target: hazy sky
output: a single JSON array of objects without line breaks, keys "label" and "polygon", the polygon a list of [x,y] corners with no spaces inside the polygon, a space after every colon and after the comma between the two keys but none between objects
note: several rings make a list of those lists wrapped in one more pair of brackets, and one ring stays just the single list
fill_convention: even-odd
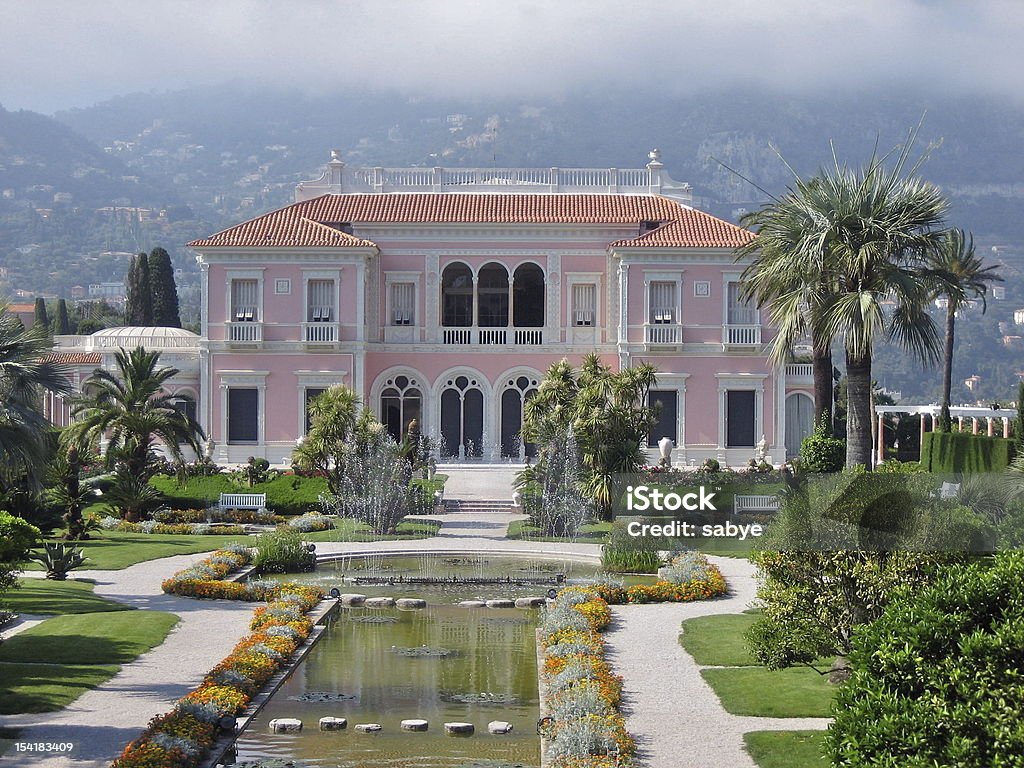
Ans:
[{"label": "hazy sky", "polygon": [[996,92],[1024,101],[1024,0],[497,0],[0,0],[0,103],[7,109],[25,108],[49,112],[139,90],[162,90],[235,80],[329,92],[345,86],[390,87],[439,95],[480,95],[500,91],[524,97],[556,95],[577,88],[598,88],[605,84],[687,91],[739,84],[834,91],[888,83],[951,90]]}]

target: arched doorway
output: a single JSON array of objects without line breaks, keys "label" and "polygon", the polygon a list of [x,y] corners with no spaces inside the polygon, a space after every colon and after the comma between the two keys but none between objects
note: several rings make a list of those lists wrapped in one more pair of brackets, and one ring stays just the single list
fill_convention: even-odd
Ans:
[{"label": "arched doorway", "polygon": [[443,458],[462,458],[481,457],[483,453],[483,406],[484,398],[477,378],[465,375],[457,375],[447,380],[441,393],[441,442],[440,453]]},{"label": "arched doorway", "polygon": [[813,399],[805,393],[795,393],[788,396],[785,401],[786,435],[786,451],[787,457],[799,456],[801,444],[804,438],[812,433],[814,426],[814,406]]},{"label": "arched doorway", "polygon": [[509,324],[509,277],[505,267],[495,262],[491,262],[483,266],[478,272],[477,281],[478,326],[482,328],[506,328]]},{"label": "arched doorway", "polygon": [[500,425],[501,453],[502,458],[515,458],[534,457],[537,453],[536,444],[524,442],[521,437],[525,404],[537,391],[540,382],[536,376],[519,375],[507,379],[501,397]]},{"label": "arched doorway", "polygon": [[405,374],[387,378],[380,395],[380,419],[392,437],[400,442],[408,430],[410,422],[415,419],[419,422],[422,430],[422,393],[418,380]]}]

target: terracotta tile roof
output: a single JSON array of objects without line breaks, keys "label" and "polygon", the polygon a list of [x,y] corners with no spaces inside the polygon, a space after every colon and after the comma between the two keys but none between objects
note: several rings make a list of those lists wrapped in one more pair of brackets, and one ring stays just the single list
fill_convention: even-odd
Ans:
[{"label": "terracotta tile roof", "polygon": [[678,216],[664,225],[641,236],[612,242],[611,247],[725,247],[734,248],[744,245],[755,238],[754,233],[698,210],[681,208]]},{"label": "terracotta tile roof", "polygon": [[54,352],[44,356],[43,361],[67,365],[100,365],[102,361],[100,353],[92,352]]},{"label": "terracotta tile roof", "polygon": [[506,194],[330,194],[291,205],[190,243],[192,247],[372,247],[374,243],[344,233],[337,227],[341,224],[406,223],[534,224],[639,224],[644,221],[679,222],[672,230],[673,238],[667,242],[649,242],[653,245],[685,244],[694,247],[735,247],[753,236],[737,227],[703,213],[684,208],[668,198],[642,195]]}]

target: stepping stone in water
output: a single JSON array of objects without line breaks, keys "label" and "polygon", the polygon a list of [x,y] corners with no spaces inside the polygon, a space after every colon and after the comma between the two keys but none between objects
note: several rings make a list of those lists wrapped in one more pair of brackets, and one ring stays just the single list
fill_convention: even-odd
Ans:
[{"label": "stepping stone in water", "polygon": [[363,604],[366,600],[366,596],[361,594],[347,593],[341,595],[339,599],[343,605],[357,606]]},{"label": "stepping stone in water", "polygon": [[472,735],[475,729],[473,724],[462,722],[446,722],[444,725],[445,732],[450,735]]},{"label": "stepping stone in water", "polygon": [[401,721],[400,726],[401,730],[421,732],[428,730],[428,721],[423,719],[407,719]]},{"label": "stepping stone in water", "polygon": [[319,727],[321,731],[328,731],[343,730],[347,728],[347,718],[327,717],[323,717],[319,719]]},{"label": "stepping stone in water", "polygon": [[480,600],[465,600],[458,603],[459,606],[474,608],[485,607],[487,602]]},{"label": "stepping stone in water", "polygon": [[491,608],[510,608],[515,607],[515,601],[511,599],[490,599],[486,601],[486,607]]},{"label": "stepping stone in water", "polygon": [[542,597],[521,597],[515,599],[515,608],[535,608],[543,606],[546,604],[546,598]]},{"label": "stepping stone in water", "polygon": [[511,723],[504,721],[491,721],[488,725],[488,731],[492,734],[505,734],[509,733],[514,729]]},{"label": "stepping stone in water", "polygon": [[297,732],[302,730],[303,724],[301,720],[293,718],[277,718],[271,720],[269,724],[270,729],[275,733],[292,732]]},{"label": "stepping stone in water", "polygon": [[365,600],[364,605],[367,607],[382,608],[395,606],[395,599],[391,597],[372,597]]},{"label": "stepping stone in water", "polygon": [[401,598],[395,601],[396,606],[400,609],[421,609],[427,607],[427,602],[425,599],[413,598]]},{"label": "stepping stone in water", "polygon": [[354,726],[354,731],[362,733],[373,733],[382,731],[382,725],[375,723],[361,723]]}]

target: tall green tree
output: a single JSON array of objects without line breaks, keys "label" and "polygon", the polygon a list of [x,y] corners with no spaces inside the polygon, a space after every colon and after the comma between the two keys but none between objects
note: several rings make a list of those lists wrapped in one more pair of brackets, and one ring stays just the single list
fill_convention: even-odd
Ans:
[{"label": "tall green tree", "polygon": [[151,252],[148,258],[149,292],[152,305],[152,325],[166,327],[182,327],[179,312],[179,303],[174,273],[169,254],[166,250],[160,247],[156,247]]},{"label": "tall green tree", "polygon": [[34,306],[34,327],[37,326],[43,330],[48,336],[50,329],[50,324],[45,301],[43,298],[36,298]]},{"label": "tall green tree", "polygon": [[293,462],[302,469],[323,474],[332,494],[340,495],[344,487],[346,471],[346,459],[350,454],[360,410],[360,399],[355,391],[341,384],[328,389],[313,399],[308,406],[311,423],[309,432],[293,453]]},{"label": "tall green tree", "polygon": [[71,325],[68,310],[67,303],[64,298],[59,298],[57,305],[57,317],[55,323],[55,331],[57,335],[66,335],[71,333]]},{"label": "tall green tree", "polygon": [[0,304],[0,489],[7,490],[15,479],[27,477],[30,485],[38,488],[49,452],[48,444],[51,428],[42,411],[42,399],[45,391],[61,394],[70,393],[68,370],[63,366],[43,359],[51,344],[41,326],[26,330],[16,316]]},{"label": "tall green tree", "polygon": [[571,430],[583,464],[581,473],[583,489],[596,504],[603,519],[612,518],[612,482],[614,475],[638,471],[645,461],[644,447],[649,430],[654,422],[654,414],[649,406],[649,391],[656,381],[656,369],[647,363],[615,373],[594,354],[589,354],[584,359],[577,373],[565,359],[553,365],[542,380],[536,395],[527,402],[524,411],[523,438],[541,446],[540,463],[549,459],[548,454],[565,446]]},{"label": "tall green tree", "polygon": [[995,266],[985,265],[983,259],[976,253],[972,236],[959,229],[950,229],[944,235],[937,246],[929,255],[927,274],[935,283],[935,294],[946,299],[945,327],[943,357],[943,375],[942,408],[939,426],[941,431],[950,431],[951,425],[950,413],[956,315],[969,301],[981,299],[983,312],[987,309],[986,297],[989,284],[1002,280]]},{"label": "tall green tree", "polygon": [[810,188],[818,180],[797,178],[790,191],[744,217],[743,223],[754,228],[758,237],[737,251],[737,259],[752,259],[741,275],[742,295],[760,308],[766,308],[777,333],[769,348],[771,361],[780,365],[788,359],[796,342],[807,335],[811,342],[815,409],[815,424],[822,424],[824,418],[830,425],[833,400],[833,379],[832,338],[824,336],[811,320],[831,288],[826,283],[825,263],[829,256],[821,249],[808,248],[804,240],[805,231],[812,229],[817,213],[806,204],[811,199]]},{"label": "tall green tree", "polygon": [[168,394],[164,385],[179,372],[176,368],[159,366],[160,353],[139,347],[131,351],[119,350],[115,355],[116,372],[98,369],[83,383],[83,395],[77,397],[71,410],[76,420],[68,429],[68,442],[81,448],[96,449],[106,439],[106,464],[107,468],[123,470],[135,478],[147,479],[152,473],[154,451],[160,442],[177,462],[183,461],[182,445],[188,446],[198,454],[201,450],[200,442],[205,436],[200,426],[176,403],[188,397]]},{"label": "tall green tree", "polygon": [[126,280],[126,297],[125,320],[128,325],[135,326],[150,326],[153,322],[153,310],[150,284],[148,256],[143,252],[131,258]]}]

